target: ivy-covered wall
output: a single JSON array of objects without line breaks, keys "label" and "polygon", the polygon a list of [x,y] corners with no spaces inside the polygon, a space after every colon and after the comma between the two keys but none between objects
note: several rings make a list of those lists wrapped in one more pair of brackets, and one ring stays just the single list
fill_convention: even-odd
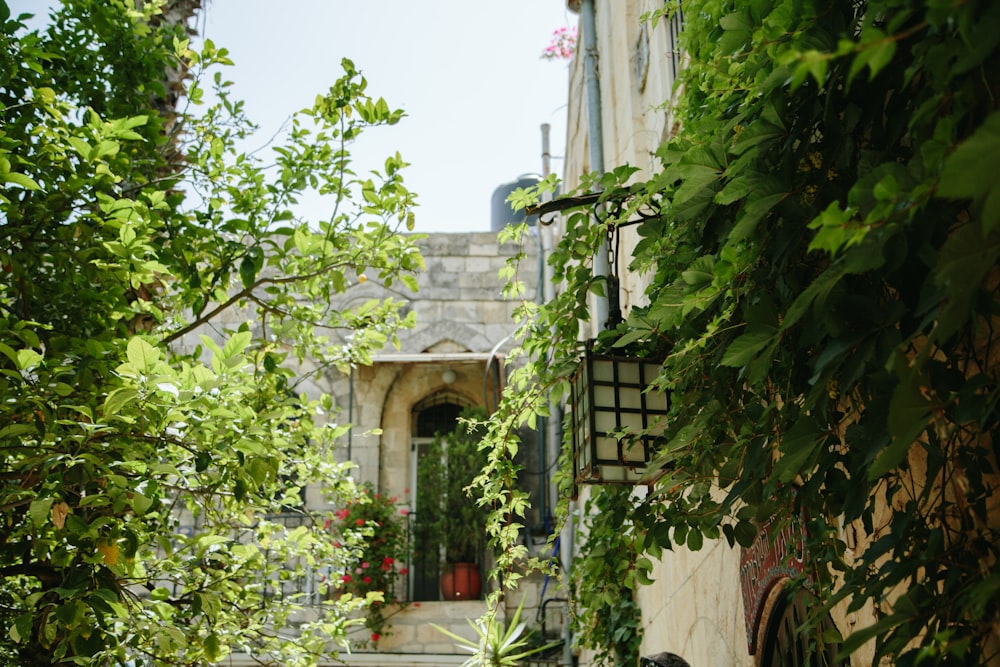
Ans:
[{"label": "ivy-covered wall", "polygon": [[[602,328],[590,315],[591,295],[608,293],[608,280],[589,271],[608,230],[626,228],[632,242],[619,247],[626,289],[641,289],[621,326],[599,336],[598,347],[664,360],[655,389],[671,393],[671,412],[654,467],[664,473],[646,499],[603,488],[591,492],[589,535],[575,562],[579,641],[601,661],[632,665],[653,636],[640,639],[633,602],[653,578],[683,577],[667,565],[682,548],[702,555],[721,539],[734,553],[753,544],[764,526],[801,536],[804,568],[790,570],[788,586],[808,591],[809,622],[797,632],[808,650],[828,652],[854,664],[935,665],[997,664],[1000,601],[997,420],[998,379],[996,331],[1000,284],[1000,150],[1000,5],[984,0],[854,0],[684,0],[684,64],[675,96],[652,101],[621,92],[635,62],[605,48],[632,50],[628,13],[613,25],[612,11],[626,4],[644,16],[652,36],[678,15],[680,2],[664,3],[595,3],[604,44],[598,43],[605,121],[605,174],[578,157],[561,190],[573,197],[599,192],[598,224],[589,199],[567,199],[561,240],[549,259],[563,290],[547,305],[523,305],[522,350],[531,363],[511,381],[517,389],[493,420],[494,458],[481,484],[498,506],[495,539],[514,556],[521,554],[511,536],[523,500],[501,483],[510,426],[545,414],[550,396],[565,397],[581,341]],[[650,157],[628,147],[649,127],[669,127]],[[646,123],[646,114],[669,114],[670,124]],[[532,204],[532,193],[516,193],[518,204]],[[571,117],[585,122],[579,106],[570,105]],[[565,465],[563,494],[573,491]]]}]

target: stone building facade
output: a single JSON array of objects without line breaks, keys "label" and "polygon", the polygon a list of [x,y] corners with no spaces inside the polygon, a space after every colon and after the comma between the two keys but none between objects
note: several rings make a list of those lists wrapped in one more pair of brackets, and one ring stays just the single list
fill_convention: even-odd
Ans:
[{"label": "stone building facade", "polygon": [[[520,247],[499,242],[497,232],[431,233],[419,242],[427,269],[417,275],[418,292],[399,285],[385,286],[372,279],[358,282],[341,296],[335,308],[346,308],[390,296],[406,303],[406,308],[415,315],[415,327],[399,331],[399,348],[387,345],[368,366],[357,366],[348,374],[331,367],[323,369],[303,368],[302,390],[313,397],[325,392],[335,399],[331,421],[354,425],[339,445],[339,459],[355,464],[352,475],[358,483],[371,483],[380,493],[397,497],[401,510],[414,508],[416,440],[421,413],[444,406],[493,408],[504,385],[506,356],[513,344],[515,301],[503,299],[500,271],[510,257],[524,252],[517,274],[527,287],[523,299],[534,299],[538,284],[537,242]],[[411,571],[396,591],[401,598],[420,602],[387,611],[391,629],[378,643],[377,650],[365,641],[368,632],[361,625],[351,636],[360,646],[350,654],[342,654],[340,665],[461,665],[468,658],[434,624],[471,639],[475,635],[466,621],[478,619],[487,609],[484,600],[444,601],[433,595],[414,595],[414,581],[420,573]],[[195,349],[202,333],[222,339],[222,331],[254,320],[251,312],[231,308],[213,325],[218,331],[195,331],[177,343],[185,349]],[[318,489],[306,489],[307,504],[316,509],[327,509]],[[538,606],[537,586],[526,585],[526,615]],[[256,664],[247,656],[233,655],[227,661],[230,666]],[[314,582],[295,582],[298,591],[317,590]],[[443,411],[444,418],[454,418],[453,412]]]},{"label": "stone building facade", "polygon": [[[418,291],[389,290],[368,280],[344,293],[342,306],[389,295],[405,301],[417,320],[414,328],[401,332],[399,349],[388,346],[376,356],[371,366],[358,366],[349,377],[335,371],[321,377],[322,389],[334,395],[341,421],[351,421],[353,429],[342,449],[344,457],[356,463],[355,479],[372,483],[384,494],[390,494],[412,508],[416,489],[416,450],[421,413],[450,406],[491,408],[504,385],[506,355],[513,343],[515,301],[504,300],[499,272],[510,257],[524,251],[518,274],[528,288],[524,298],[533,300],[537,284],[536,248],[499,244],[496,232],[432,233],[420,242],[427,269],[417,276]],[[380,641],[377,653],[356,652],[343,658],[351,665],[461,664],[464,660],[452,640],[439,633],[432,624],[472,637],[466,619],[476,619],[486,611],[482,600],[440,601],[413,593],[418,572],[410,572],[408,597],[420,601],[391,614],[391,634]]]}]

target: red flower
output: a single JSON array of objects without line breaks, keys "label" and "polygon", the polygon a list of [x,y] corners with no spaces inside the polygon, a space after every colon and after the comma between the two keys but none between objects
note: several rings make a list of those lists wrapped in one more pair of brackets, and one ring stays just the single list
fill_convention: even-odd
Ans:
[{"label": "red flower", "polygon": [[341,576],[341,580],[345,583],[352,581],[352,576],[349,574],[345,574]]},{"label": "red flower", "polygon": [[[400,571],[401,576],[402,575],[404,575],[408,574],[408,570],[407,568],[402,568]],[[415,603],[417,604],[418,607],[419,605],[419,603]]]},{"label": "red flower", "polygon": [[371,641],[376,643],[378,642],[380,638],[380,634],[378,633],[372,633],[371,637]]},{"label": "red flower", "polygon": [[368,584],[372,582],[372,580],[370,576],[364,576],[362,579],[363,583],[364,583]]},{"label": "red flower", "polygon": [[383,563],[391,565],[394,561],[394,559],[390,556],[385,556],[383,559]]},{"label": "red flower", "polygon": [[361,518],[357,518],[355,522],[357,526],[364,526],[365,524],[365,520]]}]

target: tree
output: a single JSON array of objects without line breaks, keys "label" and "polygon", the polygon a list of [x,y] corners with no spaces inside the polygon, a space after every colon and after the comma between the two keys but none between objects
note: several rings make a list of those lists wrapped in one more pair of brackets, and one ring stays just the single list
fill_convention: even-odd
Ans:
[{"label": "tree", "polygon": [[[337,548],[324,528],[330,518],[307,511],[299,493],[307,484],[320,485],[333,505],[357,496],[345,465],[334,457],[335,440],[347,429],[325,416],[332,407],[331,396],[305,396],[300,384],[307,373],[364,362],[411,321],[393,300],[371,301],[346,311],[331,307],[332,298],[366,279],[416,288],[412,272],[423,267],[412,230],[414,196],[403,186],[401,156],[390,156],[382,169],[362,178],[351,170],[350,146],[368,129],[397,123],[404,114],[366,93],[367,82],[348,59],[342,77],[309,108],[293,116],[287,141],[270,149],[268,161],[236,147],[254,131],[218,68],[229,63],[226,51],[207,41],[199,52],[191,50],[183,17],[198,3],[68,0],[52,13],[47,29],[32,32],[0,1],[0,268],[0,556],[0,658],[16,664],[116,664],[132,658],[154,665],[205,665],[239,649],[265,664],[306,665],[344,641],[348,612],[369,601],[333,596],[310,606],[304,597],[275,595],[281,580],[310,573],[335,579],[351,549]],[[331,204],[328,220],[299,219],[294,205],[306,190],[319,191]],[[295,516],[294,526],[272,520],[278,514]]]},{"label": "tree", "polygon": [[[565,394],[589,291],[606,291],[608,280],[591,276],[590,263],[609,230],[630,222],[636,211],[652,211],[637,228],[639,239],[629,269],[650,274],[646,306],[632,309],[626,322],[601,337],[599,345],[663,357],[657,388],[671,393],[671,413],[656,464],[665,474],[646,503],[596,490],[603,512],[626,511],[635,540],[602,530],[608,541],[589,552],[633,563],[631,588],[643,584],[650,557],[681,543],[694,551],[716,537],[747,547],[767,520],[801,524],[809,570],[803,578],[820,600],[815,625],[830,608],[873,610],[877,622],[844,639],[845,656],[871,640],[876,661],[904,665],[986,664],[1000,657],[998,590],[998,352],[995,334],[1000,253],[998,169],[1000,4],[987,2],[854,1],[685,1],[682,44],[688,59],[678,87],[677,130],[658,150],[659,167],[641,178],[626,164],[581,185],[584,192],[599,191],[601,224],[591,224],[592,210],[577,207],[551,260],[566,289],[548,304],[524,306],[523,350],[531,361],[516,375],[490,429],[491,465],[480,480],[486,502],[495,503],[493,538],[509,553],[520,554],[513,531],[525,499],[510,491],[504,454],[513,428],[546,413],[548,393]],[[594,648],[628,641],[595,621],[582,639]],[[583,608],[608,613],[599,586],[579,588]],[[680,10],[673,0],[645,18],[655,22]],[[517,193],[519,204],[532,203],[532,193]],[[847,530],[860,536],[849,550]]]}]

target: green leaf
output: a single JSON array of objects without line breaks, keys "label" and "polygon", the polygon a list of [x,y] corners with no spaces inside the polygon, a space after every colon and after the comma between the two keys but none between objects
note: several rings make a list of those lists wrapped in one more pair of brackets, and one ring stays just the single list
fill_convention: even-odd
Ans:
[{"label": "green leaf", "polygon": [[945,160],[938,186],[938,195],[957,199],[969,197],[976,197],[993,188],[996,182],[991,173],[991,168],[1000,163],[997,153],[1000,149],[1000,111],[993,111],[969,138],[962,142]]},{"label": "green leaf", "polygon": [[38,183],[27,175],[16,172],[9,172],[4,175],[4,180],[8,183],[16,185],[28,190],[39,190],[41,189]]},{"label": "green leaf", "polygon": [[760,194],[771,189],[762,183],[754,197],[750,197],[741,210],[742,214],[730,233],[728,239],[730,243],[744,240],[752,234],[758,222],[776,206],[788,197],[788,192],[773,192],[769,194]]},{"label": "green leaf", "polygon": [[140,373],[148,373],[153,371],[160,357],[159,352],[151,345],[141,338],[135,337],[127,343],[127,357],[132,366]]},{"label": "green leaf", "polygon": [[154,503],[153,500],[136,491],[131,493],[130,503],[137,516],[141,516],[147,513]]},{"label": "green leaf", "polygon": [[776,331],[753,331],[741,335],[730,343],[720,363],[725,366],[736,367],[742,367],[749,363],[762,349],[775,342]]},{"label": "green leaf", "polygon": [[39,528],[45,525],[49,520],[51,510],[54,500],[52,497],[47,497],[43,498],[37,498],[30,503],[29,508],[29,515],[35,527]]},{"label": "green leaf", "polygon": [[825,435],[816,420],[810,416],[805,416],[798,419],[792,427],[783,437],[779,446],[780,456],[774,465],[773,475],[783,483],[791,482],[810,467],[812,460],[825,440]]},{"label": "green leaf", "polygon": [[216,661],[223,657],[220,641],[218,635],[214,633],[210,633],[205,639],[204,644],[206,658],[211,661]]},{"label": "green leaf", "polygon": [[799,322],[802,317],[813,307],[821,308],[830,292],[847,272],[843,265],[839,264],[830,267],[817,277],[806,289],[802,291],[789,308],[781,324],[781,330],[786,331]]},{"label": "green leaf", "polygon": [[688,532],[686,546],[692,551],[699,551],[703,545],[703,534],[699,529],[695,528]]},{"label": "green leaf", "polygon": [[977,199],[983,201],[989,200],[990,206],[984,210],[983,228],[986,233],[995,230],[1000,222],[1000,208],[997,204],[1000,188],[995,177],[1000,169],[1000,112],[993,112],[969,138],[964,141],[946,158],[937,190],[938,196],[957,199],[966,198]]},{"label": "green leaf", "polygon": [[244,256],[240,264],[239,271],[243,287],[248,288],[252,286],[256,280],[257,274],[257,268],[256,264],[252,258],[248,256]]},{"label": "green leaf", "polygon": [[20,644],[30,640],[34,618],[32,612],[27,612],[17,616],[9,631],[9,636],[15,643]]},{"label": "green leaf", "polygon": [[737,522],[734,528],[734,538],[739,545],[745,548],[752,546],[758,535],[759,531],[757,527],[752,522],[742,519]]},{"label": "green leaf", "polygon": [[35,350],[29,349],[21,349],[16,352],[16,362],[18,370],[26,371],[30,370],[39,364],[43,361],[43,356]]},{"label": "green leaf", "polygon": [[139,397],[139,390],[132,387],[119,387],[111,392],[105,400],[102,413],[106,416],[117,415],[121,413],[123,407]]},{"label": "green leaf", "polygon": [[933,404],[924,394],[923,383],[919,377],[912,373],[906,373],[896,388],[890,401],[887,422],[888,430],[893,440],[878,456],[868,469],[868,479],[874,481],[900,466],[919,436],[930,423],[932,414]]},{"label": "green leaf", "polygon": [[222,349],[222,355],[226,360],[238,355],[242,356],[245,352],[253,338],[252,332],[248,331],[241,331],[233,334]]},{"label": "green leaf", "polygon": [[739,133],[735,136],[730,152],[735,155],[741,155],[751,148],[760,144],[767,144],[781,138],[786,132],[782,127],[762,119],[755,119],[752,123],[740,129]]},{"label": "green leaf", "polygon": [[714,282],[714,275],[715,257],[707,255],[696,259],[687,270],[683,271],[681,275],[685,283],[692,287],[697,288],[703,287]]},{"label": "green leaf", "polygon": [[15,438],[22,435],[32,434],[37,436],[38,430],[36,426],[32,424],[18,423],[12,423],[0,428],[0,440],[10,438]]}]

